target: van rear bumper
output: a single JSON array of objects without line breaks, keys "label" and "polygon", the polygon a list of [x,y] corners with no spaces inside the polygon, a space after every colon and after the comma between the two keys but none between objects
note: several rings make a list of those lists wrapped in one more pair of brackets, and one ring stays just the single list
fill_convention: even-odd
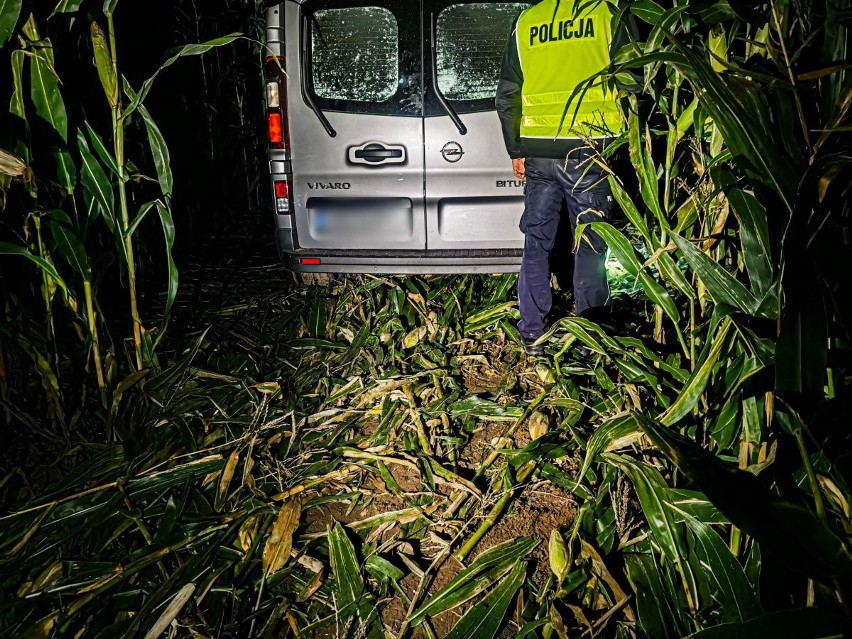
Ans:
[{"label": "van rear bumper", "polygon": [[[286,268],[295,272],[405,274],[498,273],[519,272],[522,254],[522,249],[403,250],[329,250],[296,248],[298,249],[281,251],[281,258]],[[319,260],[319,264],[304,264],[304,259]]]}]

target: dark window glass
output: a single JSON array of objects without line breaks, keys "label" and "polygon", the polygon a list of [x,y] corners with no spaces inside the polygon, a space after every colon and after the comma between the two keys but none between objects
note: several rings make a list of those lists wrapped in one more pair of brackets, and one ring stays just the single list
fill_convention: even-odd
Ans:
[{"label": "dark window glass", "polygon": [[512,23],[522,10],[530,6],[526,3],[474,3],[449,6],[440,13],[437,20],[437,86],[448,100],[461,101],[494,100],[500,67]]},{"label": "dark window glass", "polygon": [[339,100],[365,102],[383,102],[396,95],[399,84],[399,59],[397,22],[392,12],[382,7],[353,7],[316,11],[312,17],[311,59],[313,89],[316,96],[330,100]]}]

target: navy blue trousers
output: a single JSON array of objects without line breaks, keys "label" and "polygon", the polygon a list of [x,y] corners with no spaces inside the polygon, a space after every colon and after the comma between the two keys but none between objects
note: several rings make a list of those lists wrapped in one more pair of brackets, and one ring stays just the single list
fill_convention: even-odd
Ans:
[{"label": "navy blue trousers", "polygon": [[[545,330],[545,317],[551,309],[552,297],[550,282],[550,254],[553,249],[560,220],[560,210],[565,200],[573,237],[578,223],[582,223],[609,219],[612,206],[611,190],[602,169],[584,157],[566,160],[543,158],[526,158],[525,208],[519,227],[526,236],[518,283],[520,313],[519,330],[526,339],[538,338]],[[587,228],[574,252],[573,288],[577,315],[581,315],[589,309],[609,305],[610,293],[605,270],[606,244],[599,236]]]}]

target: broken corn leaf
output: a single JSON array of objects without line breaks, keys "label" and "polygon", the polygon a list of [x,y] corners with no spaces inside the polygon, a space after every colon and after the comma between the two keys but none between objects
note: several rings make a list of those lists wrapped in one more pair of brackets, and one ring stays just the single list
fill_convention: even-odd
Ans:
[{"label": "broken corn leaf", "polygon": [[289,558],[292,547],[292,539],[294,531],[298,527],[301,514],[301,501],[297,496],[286,500],[281,507],[278,516],[273,524],[270,535],[265,544],[262,560],[265,575],[269,576],[283,568]]},{"label": "broken corn leaf", "polygon": [[426,326],[421,326],[414,329],[407,334],[403,339],[402,344],[404,349],[408,349],[412,348],[422,341],[426,334],[427,330]]},{"label": "broken corn leaf", "polygon": [[548,366],[544,364],[540,363],[535,366],[536,373],[542,383],[547,384],[553,384],[555,381],[555,375],[552,369]]},{"label": "broken corn leaf", "polygon": [[535,411],[530,417],[528,424],[531,439],[536,440],[540,438],[548,432],[549,428],[549,422],[548,417],[539,411]]},{"label": "broken corn leaf", "polygon": [[246,518],[239,530],[238,535],[240,548],[246,553],[251,547],[257,534],[260,522],[260,518],[258,514],[253,514]]},{"label": "broken corn leaf", "polygon": [[216,496],[214,502],[214,508],[217,512],[221,510],[228,493],[229,487],[239,461],[239,454],[237,450],[233,450],[229,456],[221,476]]}]

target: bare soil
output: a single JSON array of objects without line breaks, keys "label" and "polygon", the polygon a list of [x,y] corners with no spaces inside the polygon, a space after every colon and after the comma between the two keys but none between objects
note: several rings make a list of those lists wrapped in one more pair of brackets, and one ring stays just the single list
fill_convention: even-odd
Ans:
[{"label": "bare soil", "polygon": [[[482,539],[469,559],[467,565],[484,551],[499,544],[522,537],[532,537],[540,542],[531,554],[529,569],[534,581],[542,585],[549,577],[548,543],[552,529],[567,529],[576,517],[577,505],[573,496],[545,481],[537,481],[519,488],[509,509]],[[361,488],[373,497],[351,511],[348,502],[334,502],[311,508],[307,511],[307,533],[321,533],[333,521],[349,524],[372,516],[407,507],[403,498],[388,492],[380,478],[373,476],[363,481]],[[470,477],[493,450],[494,446],[512,422],[508,421],[482,421],[473,432],[458,461],[460,471]],[[426,595],[419,600],[421,604],[448,584],[465,567],[451,554],[439,567],[432,579]],[[417,472],[405,466],[390,463],[387,467],[406,496],[413,496],[427,490]],[[407,615],[407,608],[399,598],[390,598],[382,602],[380,613],[385,627],[397,633]],[[438,638],[445,637],[468,608],[464,606],[435,615],[429,620]],[[413,545],[416,563],[424,570],[428,568],[440,549],[438,545],[428,541],[428,530],[423,540],[404,540]],[[408,597],[414,596],[421,580],[410,571],[400,583]],[[514,445],[520,449],[531,441],[529,432],[523,426],[515,432]],[[473,513],[465,538],[475,530],[490,506]],[[382,534],[381,541],[386,542],[401,534],[400,528],[396,526]],[[511,637],[519,628],[511,620],[500,636]],[[416,639],[426,636],[421,628],[414,628],[410,636]],[[334,627],[328,627],[322,631],[330,634],[319,634],[315,637],[334,637]],[[445,539],[448,533],[436,528],[436,533]],[[516,612],[513,606],[509,614],[514,617]]]}]

